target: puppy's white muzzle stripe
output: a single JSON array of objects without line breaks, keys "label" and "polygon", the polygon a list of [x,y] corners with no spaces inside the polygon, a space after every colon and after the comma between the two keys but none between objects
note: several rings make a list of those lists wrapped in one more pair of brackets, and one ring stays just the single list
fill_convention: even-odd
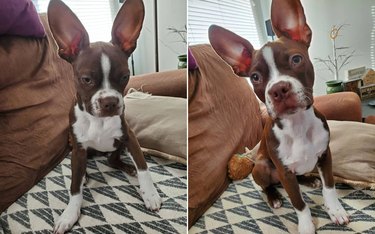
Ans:
[{"label": "puppy's white muzzle stripe", "polygon": [[297,103],[304,103],[305,99],[304,88],[302,84],[297,78],[286,75],[282,75],[278,69],[275,61],[273,52],[271,47],[265,46],[262,51],[264,59],[266,62],[269,69],[269,80],[265,90],[265,99],[267,108],[270,115],[275,118],[277,114],[274,109],[274,104],[271,98],[268,93],[271,88],[276,84],[281,81],[287,82],[291,84],[291,93],[295,94],[297,98]]},{"label": "puppy's white muzzle stripe", "polygon": [[124,102],[123,101],[122,94],[120,93],[116,90],[111,87],[110,81],[109,79],[111,67],[111,63],[109,57],[105,54],[103,53],[101,57],[101,65],[103,73],[103,77],[102,86],[92,97],[91,99],[91,103],[93,108],[93,111],[95,115],[99,115],[100,114],[100,110],[99,99],[102,99],[106,97],[113,97],[117,98],[119,102],[118,105],[119,110],[118,111],[119,116],[123,111]]}]

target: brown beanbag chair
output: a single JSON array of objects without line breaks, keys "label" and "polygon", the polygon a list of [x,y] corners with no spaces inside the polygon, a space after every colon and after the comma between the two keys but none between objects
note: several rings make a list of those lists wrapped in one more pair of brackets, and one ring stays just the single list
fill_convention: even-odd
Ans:
[{"label": "brown beanbag chair", "polygon": [[57,56],[57,47],[51,35],[45,15],[41,18],[48,37],[38,39],[13,36],[0,36],[0,143],[0,212],[4,211],[8,206],[40,180],[61,161],[68,151],[68,115],[75,92],[71,66]]},{"label": "brown beanbag chair", "polygon": [[189,228],[207,210],[228,186],[227,165],[231,156],[236,153],[243,153],[246,147],[252,149],[261,138],[262,126],[259,105],[256,97],[246,80],[235,75],[232,70],[213,50],[210,45],[197,45],[190,48],[193,55],[198,65],[198,70],[189,71],[189,99],[188,112],[189,116],[188,147],[189,157],[188,161],[189,185]]}]

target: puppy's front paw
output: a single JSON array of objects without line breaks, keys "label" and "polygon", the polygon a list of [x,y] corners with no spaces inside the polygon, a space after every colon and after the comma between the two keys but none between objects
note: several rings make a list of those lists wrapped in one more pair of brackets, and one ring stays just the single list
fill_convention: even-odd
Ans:
[{"label": "puppy's front paw", "polygon": [[298,226],[298,232],[301,234],[315,234],[315,227],[311,219],[308,219],[304,220],[300,220]]},{"label": "puppy's front paw", "polygon": [[311,213],[310,210],[307,205],[306,205],[304,209],[302,211],[298,211],[296,208],[296,212],[298,217],[298,232],[301,234],[314,234],[315,232],[315,227],[312,221]]},{"label": "puppy's front paw", "polygon": [[83,198],[82,195],[82,186],[79,194],[74,195],[71,197],[68,205],[62,214],[57,220],[54,227],[53,233],[56,234],[62,234],[71,229],[72,227],[77,221],[80,215],[80,210],[82,203]]},{"label": "puppy's front paw", "polygon": [[324,204],[327,212],[334,223],[342,225],[350,223],[349,222],[349,216],[341,204],[337,197],[337,196],[335,188],[328,188],[324,187],[322,193],[323,191],[323,196],[325,201]]},{"label": "puppy's front paw", "polygon": [[152,188],[141,188],[140,191],[141,195],[147,209],[155,211],[159,210],[161,206],[162,202],[162,200],[157,191],[155,187],[152,184]]},{"label": "puppy's front paw", "polygon": [[71,208],[68,206],[63,213],[57,220],[55,223],[55,224],[53,232],[55,234],[63,234],[71,229],[74,224],[78,219],[80,215],[80,207],[76,208]]},{"label": "puppy's front paw", "polygon": [[349,223],[349,216],[338,200],[330,204],[325,204],[326,209],[333,223],[343,225]]},{"label": "puppy's front paw", "polygon": [[155,211],[160,209],[162,201],[162,200],[157,191],[155,187],[151,178],[151,176],[148,170],[144,170],[146,171],[138,171],[138,178],[140,186],[140,194],[145,204],[146,208],[150,209]]}]

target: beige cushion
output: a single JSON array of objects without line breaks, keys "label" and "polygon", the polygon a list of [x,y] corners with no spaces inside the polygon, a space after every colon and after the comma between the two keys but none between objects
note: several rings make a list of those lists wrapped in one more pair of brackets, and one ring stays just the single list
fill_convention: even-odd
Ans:
[{"label": "beige cushion", "polygon": [[333,173],[336,177],[336,181],[342,181],[354,184],[356,183],[375,187],[375,125],[348,121],[328,121],[331,134],[330,147],[333,160]]},{"label": "beige cushion", "polygon": [[130,127],[135,133],[142,148],[143,152],[169,159],[186,164],[187,150],[186,142],[188,137],[186,136],[187,126],[186,99],[172,97],[156,96],[136,91],[133,89],[128,92],[124,99],[125,103],[125,115]]}]

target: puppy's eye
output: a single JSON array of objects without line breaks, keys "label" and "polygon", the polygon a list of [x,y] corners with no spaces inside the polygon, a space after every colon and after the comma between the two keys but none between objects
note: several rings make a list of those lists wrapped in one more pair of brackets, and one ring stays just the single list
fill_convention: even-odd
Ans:
[{"label": "puppy's eye", "polygon": [[93,83],[93,81],[91,77],[86,76],[82,76],[81,78],[81,82],[84,84],[85,84],[89,85]]},{"label": "puppy's eye", "polygon": [[291,64],[294,66],[299,65],[302,61],[303,60],[302,56],[297,54],[298,55],[293,55],[291,58]]},{"label": "puppy's eye", "polygon": [[129,75],[125,75],[121,77],[121,81],[124,82],[128,80],[129,79]]},{"label": "puppy's eye", "polygon": [[257,84],[260,83],[262,79],[261,80],[261,76],[260,74],[255,72],[254,74],[253,72],[250,76],[250,78],[252,82]]}]

